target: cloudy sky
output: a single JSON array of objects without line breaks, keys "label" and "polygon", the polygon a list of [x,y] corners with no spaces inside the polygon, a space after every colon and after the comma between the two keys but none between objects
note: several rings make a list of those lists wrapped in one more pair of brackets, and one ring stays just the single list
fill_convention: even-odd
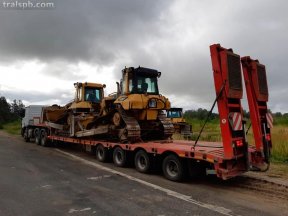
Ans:
[{"label": "cloudy sky", "polygon": [[[209,48],[211,44],[218,43],[227,48],[233,48],[234,52],[243,56],[249,55],[266,66],[270,96],[269,107],[274,111],[288,112],[288,82],[286,65],[288,50],[288,3],[284,0],[273,1],[269,0],[238,1],[228,0],[107,0],[45,0],[54,3],[54,9],[37,9],[5,8],[3,4],[4,0],[0,0],[0,94],[10,100],[21,99],[26,105],[33,104],[65,104],[73,98],[74,92],[73,82],[84,81],[103,83],[107,85],[106,94],[116,91],[116,82],[121,78],[121,70],[126,66],[142,66],[156,69],[162,72],[159,84],[161,93],[170,98],[173,106],[183,107],[187,110],[202,107],[209,109],[215,97]],[[30,1],[36,3],[41,1]]]}]

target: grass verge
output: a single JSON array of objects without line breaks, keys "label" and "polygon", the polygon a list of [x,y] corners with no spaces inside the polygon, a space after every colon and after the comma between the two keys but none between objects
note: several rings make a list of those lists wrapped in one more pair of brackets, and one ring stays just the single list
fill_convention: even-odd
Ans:
[{"label": "grass verge", "polygon": [[0,126],[0,129],[4,129],[3,130],[9,133],[10,134],[16,135],[20,135],[21,127],[21,120],[16,120],[18,121],[15,121],[8,123],[2,125],[2,128]]},{"label": "grass verge", "polygon": [[281,125],[277,125],[272,128],[272,160],[274,161],[283,162],[287,162],[288,164],[288,126]]},{"label": "grass verge", "polygon": [[[272,135],[271,133],[272,141],[272,156],[271,158],[272,162],[279,162],[287,164],[288,162],[288,125],[284,124],[276,124],[272,129]],[[202,133],[200,140],[211,141],[221,141],[222,138],[218,119],[213,119],[215,120],[209,120],[206,125]],[[200,131],[203,124],[204,124],[204,119],[203,121],[196,119],[190,119],[186,121],[191,124],[192,124],[193,129],[193,133],[192,140],[196,140],[197,137]],[[254,140],[252,130],[252,128],[250,128],[247,138],[250,145],[254,145]],[[247,122],[246,127],[251,123]]]}]

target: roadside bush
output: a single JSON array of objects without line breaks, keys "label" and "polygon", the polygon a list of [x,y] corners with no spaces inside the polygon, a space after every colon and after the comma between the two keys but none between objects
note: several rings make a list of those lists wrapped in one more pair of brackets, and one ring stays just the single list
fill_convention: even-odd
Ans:
[{"label": "roadside bush", "polygon": [[21,129],[21,121],[20,119],[18,120],[4,124],[3,127],[3,129],[7,132],[11,134],[18,135],[20,135]]}]

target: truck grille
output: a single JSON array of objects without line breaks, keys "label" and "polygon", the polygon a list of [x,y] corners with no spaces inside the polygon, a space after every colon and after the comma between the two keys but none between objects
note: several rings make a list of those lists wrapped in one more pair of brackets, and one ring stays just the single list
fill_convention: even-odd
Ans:
[{"label": "truck grille", "polygon": [[259,90],[260,94],[267,95],[268,95],[268,90],[267,81],[265,67],[260,65],[257,65],[257,72],[258,78]]},{"label": "truck grille", "polygon": [[241,74],[240,57],[238,56],[227,53],[228,69],[228,70],[229,88],[231,89],[238,90],[242,91],[242,78]]}]

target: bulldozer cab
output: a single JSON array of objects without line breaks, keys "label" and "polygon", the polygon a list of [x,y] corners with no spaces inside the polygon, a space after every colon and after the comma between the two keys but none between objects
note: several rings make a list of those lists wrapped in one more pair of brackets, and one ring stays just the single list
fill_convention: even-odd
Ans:
[{"label": "bulldozer cab", "polygon": [[94,83],[89,83],[85,82],[87,83],[75,83],[74,85],[76,89],[75,100],[75,101],[79,102],[83,102],[85,101],[93,103],[100,103],[104,95],[103,90],[104,87],[105,89],[105,85]]},{"label": "bulldozer cab", "polygon": [[188,124],[184,118],[183,115],[183,109],[181,108],[170,108],[167,112],[167,118],[171,119],[171,121],[174,127],[175,131],[175,133],[179,133],[179,134],[183,135],[184,138],[191,138],[192,134],[192,125]]},{"label": "bulldozer cab", "polygon": [[167,111],[167,117],[170,118],[182,118],[183,116],[183,109],[181,108],[169,108],[171,109]]},{"label": "bulldozer cab", "polygon": [[69,107],[69,109],[71,109],[75,111],[76,112],[90,112],[91,109],[98,113],[100,112],[100,104],[102,100],[104,97],[104,93],[103,88],[105,88],[105,84],[91,83],[80,83],[78,82],[73,84],[76,89],[75,94],[75,98],[74,100]]},{"label": "bulldozer cab", "polygon": [[170,108],[167,112],[167,118],[170,118],[173,124],[174,123],[184,123],[186,122],[183,116],[183,109],[181,108]]},{"label": "bulldozer cab", "polygon": [[122,70],[123,75],[121,81],[120,87],[120,91],[121,95],[138,94],[142,94],[159,95],[158,84],[158,78],[162,75],[160,74],[162,73],[152,69],[141,67],[136,68],[130,67],[131,68],[126,68]]}]

